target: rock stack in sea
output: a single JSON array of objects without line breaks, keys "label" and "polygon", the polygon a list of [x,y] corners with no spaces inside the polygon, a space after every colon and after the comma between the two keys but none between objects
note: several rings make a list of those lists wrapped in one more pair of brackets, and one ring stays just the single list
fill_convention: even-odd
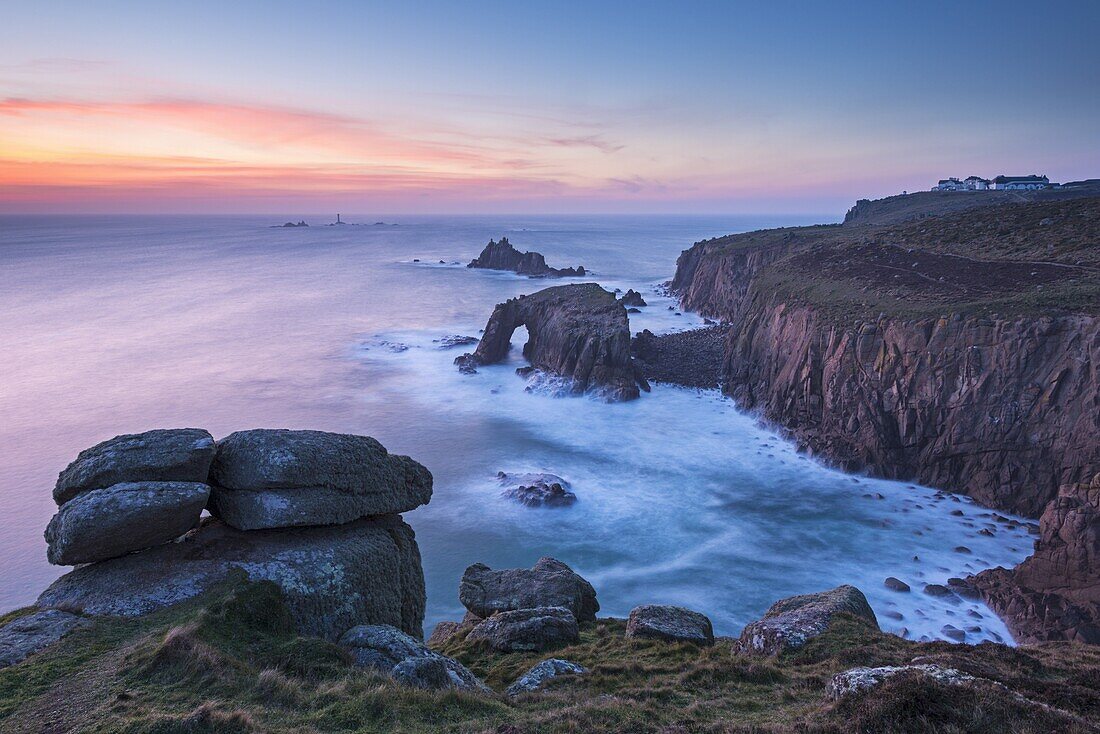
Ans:
[{"label": "rock stack in sea", "polygon": [[[399,515],[431,500],[432,475],[409,457],[389,454],[374,438],[325,432],[269,429],[238,431],[217,442],[203,429],[154,430],[115,438],[83,451],[60,475],[53,495],[60,508],[45,531],[50,562],[61,565],[84,564],[57,580],[39,596],[37,607],[80,611],[86,615],[136,616],[189,599],[243,571],[251,580],[270,580],[280,586],[299,632],[335,641],[356,625],[389,625],[412,637],[422,637],[425,591],[419,551],[412,530]],[[212,517],[200,518],[205,507]]]}]

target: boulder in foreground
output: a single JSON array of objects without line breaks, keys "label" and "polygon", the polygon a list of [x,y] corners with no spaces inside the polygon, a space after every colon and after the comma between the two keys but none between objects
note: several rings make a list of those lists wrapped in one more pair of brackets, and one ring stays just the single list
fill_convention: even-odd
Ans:
[{"label": "boulder in foreground", "polygon": [[15,619],[0,627],[0,669],[17,664],[32,654],[56,642],[74,630],[92,624],[88,620],[65,611],[54,609],[45,609]]},{"label": "boulder in foreground", "polygon": [[829,698],[838,700],[855,693],[859,693],[872,689],[888,679],[898,675],[914,675],[926,677],[947,685],[958,685],[976,681],[973,676],[951,668],[945,668],[935,664],[915,664],[901,666],[857,667],[834,675],[827,686],[826,692]]},{"label": "boulder in foreground", "polygon": [[196,482],[129,482],[84,492],[63,505],[46,528],[47,556],[51,564],[70,565],[100,561],[170,541],[183,535],[197,525],[210,493],[209,485]]},{"label": "boulder in foreground", "polygon": [[[358,667],[372,668],[391,675],[404,684],[422,688],[455,688],[463,690],[487,690],[483,683],[461,663],[431,650],[418,640],[389,625],[358,625],[348,630],[340,637],[339,645],[350,653]],[[439,679],[433,668],[443,666],[443,678]]]},{"label": "boulder in foreground", "polygon": [[579,634],[577,620],[569,610],[563,607],[538,607],[497,613],[480,623],[467,635],[466,640],[472,643],[483,643],[496,652],[538,652],[578,642]]},{"label": "boulder in foreground", "polygon": [[211,463],[214,457],[215,444],[211,435],[203,429],[187,428],[183,429],[157,429],[138,434],[120,435],[83,451],[59,476],[53,492],[54,501],[61,506],[83,491],[105,488],[119,483],[147,481],[172,482],[206,482]]},{"label": "boulder in foreground", "polygon": [[37,606],[74,608],[90,615],[139,616],[189,599],[243,571],[253,580],[271,580],[281,588],[298,633],[334,641],[352,626],[365,623],[388,624],[416,637],[422,636],[425,596],[420,556],[413,532],[399,517],[391,516],[333,526],[242,532],[212,519],[177,542],[74,569],[53,583],[38,597]]},{"label": "boulder in foreground", "polygon": [[742,653],[775,656],[783,652],[801,647],[809,640],[825,632],[836,615],[846,613],[863,619],[877,626],[877,620],[863,593],[853,586],[843,585],[828,591],[796,596],[781,600],[772,605],[762,619],[748,624],[740,635],[739,648]]},{"label": "boulder in foreground", "polygon": [[682,607],[662,605],[643,605],[634,608],[629,615],[626,633],[626,637],[656,639],[674,642],[689,642],[704,646],[714,645],[714,637],[711,621],[705,615]]},{"label": "boulder in foreground", "polygon": [[512,697],[527,692],[536,690],[544,686],[546,682],[560,675],[584,675],[588,673],[588,669],[578,664],[560,659],[552,658],[542,661],[534,666],[507,688],[506,695]]},{"label": "boulder in foreground", "polygon": [[433,478],[427,469],[407,456],[393,455],[372,437],[303,430],[259,429],[236,432],[219,441],[209,478],[214,487],[210,512],[230,525],[243,530],[347,523],[357,518],[406,512],[430,501]]},{"label": "boulder in foreground", "polygon": [[565,607],[579,621],[593,621],[599,608],[594,587],[565,563],[549,557],[543,557],[530,569],[513,569],[493,570],[481,563],[473,564],[466,569],[460,582],[459,597],[462,604],[471,612],[481,618],[487,618],[498,612],[511,611],[536,607]]}]

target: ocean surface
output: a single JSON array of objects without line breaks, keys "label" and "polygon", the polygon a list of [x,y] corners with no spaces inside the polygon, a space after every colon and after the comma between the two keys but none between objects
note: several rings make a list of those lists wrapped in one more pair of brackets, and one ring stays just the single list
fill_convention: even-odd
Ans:
[{"label": "ocean surface", "polygon": [[[516,332],[511,362],[462,376],[451,362],[463,349],[443,349],[436,340],[448,335],[477,335],[497,302],[551,283],[463,267],[492,236],[544,253],[552,267],[583,264],[605,288],[637,288],[651,305],[631,317],[633,330],[667,331],[698,326],[702,319],[667,308],[674,303],[654,290],[674,273],[676,256],[696,240],[738,231],[819,221],[821,217],[390,217],[391,226],[369,226],[380,217],[343,217],[366,225],[277,229],[279,217],[0,217],[0,575],[0,612],[27,604],[64,569],[47,565],[42,531],[55,509],[50,494],[57,474],[80,450],[117,434],[159,427],[202,426],[218,437],[250,427],[307,428],[368,434],[427,465],[436,479],[432,503],[404,516],[417,532],[429,591],[426,627],[462,616],[456,589],[464,567],[479,560],[493,567],[529,566],[545,554],[569,563],[596,586],[603,615],[625,616],[637,603],[681,604],[708,613],[718,634],[734,634],[780,597],[851,583],[865,590],[885,629],[915,637],[941,637],[944,624],[967,630],[967,641],[1010,638],[1003,624],[979,603],[942,601],[921,593],[924,584],[1022,560],[1032,548],[1027,528],[1010,528],[969,500],[902,483],[846,475],[807,458],[718,393],[660,385],[635,402],[611,404],[587,397],[552,397],[515,375],[525,334]],[[548,471],[566,478],[580,499],[569,509],[529,509],[502,497],[497,472]],[[913,593],[890,592],[882,583],[890,575],[910,583]]]}]

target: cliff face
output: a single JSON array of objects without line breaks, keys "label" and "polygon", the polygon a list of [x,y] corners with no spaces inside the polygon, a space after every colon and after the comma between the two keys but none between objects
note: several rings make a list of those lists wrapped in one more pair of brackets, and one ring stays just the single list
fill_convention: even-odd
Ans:
[{"label": "cliff face", "polygon": [[475,353],[459,356],[454,362],[464,368],[499,362],[508,354],[512,333],[521,325],[527,327],[529,339],[523,348],[523,354],[535,368],[567,378],[574,394],[598,389],[612,400],[629,400],[639,397],[639,386],[648,390],[648,386],[636,371],[630,351],[630,336],[627,312],[614,295],[594,283],[552,287],[498,304],[491,315]]},{"label": "cliff face", "polygon": [[1098,267],[1090,248],[1100,216],[1093,202],[1022,205],[1041,208],[988,208],[951,218],[932,218],[894,229],[852,226],[752,233],[697,244],[680,257],[673,285],[685,307],[725,321],[728,330],[721,367],[723,389],[746,408],[789,430],[799,443],[845,468],[965,492],[985,505],[1044,519],[1037,555],[1014,571],[1000,569],[980,576],[979,589],[1023,640],[1072,638],[1100,642],[1100,517],[1092,478],[1100,469],[1100,319],[1097,315]]},{"label": "cliff face", "polygon": [[972,579],[988,604],[1006,619],[1017,641],[1036,642],[1055,639],[1067,639],[1096,644],[1100,642],[1100,562],[1100,474],[1096,474],[1089,483],[1065,484],[1043,513],[1040,523],[1040,536],[1033,555],[1014,569],[997,568],[982,572]]},{"label": "cliff face", "polygon": [[723,368],[727,389],[746,409],[760,409],[767,418],[788,428],[803,443],[846,467],[968,493],[986,505],[1036,517],[1063,483],[1079,481],[1100,469],[1100,411],[1096,365],[1100,364],[1100,320],[1083,317],[1001,320],[962,316],[911,321],[884,319],[837,326],[821,324],[812,309],[768,303],[747,307],[736,322],[727,343]]}]

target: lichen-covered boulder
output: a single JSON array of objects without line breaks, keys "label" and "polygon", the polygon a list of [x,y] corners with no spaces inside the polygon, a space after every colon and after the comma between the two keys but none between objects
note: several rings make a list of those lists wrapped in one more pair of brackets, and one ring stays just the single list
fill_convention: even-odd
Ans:
[{"label": "lichen-covered boulder", "polygon": [[496,652],[537,652],[574,643],[580,638],[577,621],[572,612],[563,607],[539,607],[497,613],[481,622],[469,632],[466,638],[467,642],[481,642]]},{"label": "lichen-covered boulder", "polygon": [[412,529],[397,516],[358,520],[344,525],[243,532],[211,519],[176,542],[77,568],[54,582],[38,597],[37,606],[80,609],[88,615],[138,616],[191,598],[243,571],[253,580],[271,580],[281,588],[299,634],[335,640],[349,628],[359,624],[388,624],[416,637],[422,636],[425,594],[420,555]]},{"label": "lichen-covered boulder", "polygon": [[156,481],[163,482],[193,482],[206,483],[216,445],[211,435],[203,429],[186,428],[182,429],[157,429],[138,434],[120,435],[83,451],[59,476],[53,492],[54,501],[61,506],[82,492],[128,482]]},{"label": "lichen-covered boulder", "polygon": [[366,436],[302,430],[260,429],[236,432],[219,441],[209,478],[214,487],[210,505],[211,513],[236,528],[245,530],[345,523],[362,517],[401,513],[430,502],[433,478],[427,469],[407,456],[390,454],[377,440]]},{"label": "lichen-covered boulder", "polygon": [[714,637],[711,621],[705,615],[682,607],[662,605],[643,605],[634,608],[629,615],[626,632],[628,638],[646,638],[677,642],[678,641],[690,642],[703,646],[714,645]]},{"label": "lichen-covered boulder", "polygon": [[513,569],[493,570],[481,563],[473,564],[465,570],[460,584],[459,595],[460,601],[469,611],[482,618],[487,618],[498,612],[539,607],[566,607],[578,621],[593,621],[599,608],[595,591],[592,585],[563,562],[544,556],[530,569]]},{"label": "lichen-covered boulder", "polygon": [[781,600],[772,605],[762,619],[748,624],[740,636],[739,649],[744,654],[777,655],[787,650],[799,648],[809,640],[825,632],[836,615],[846,613],[862,618],[877,626],[877,620],[874,613],[862,592],[850,585],[843,585],[828,591],[796,596]]},{"label": "lichen-covered boulder", "polygon": [[542,661],[531,668],[505,691],[507,696],[514,696],[539,689],[550,679],[563,675],[586,675],[589,671],[581,665],[561,659],[552,658]]},{"label": "lichen-covered boulder", "polygon": [[0,669],[17,664],[32,654],[56,642],[73,630],[90,625],[90,621],[71,613],[55,609],[45,609],[15,619],[0,627]]},{"label": "lichen-covered boulder", "polygon": [[[432,651],[420,641],[389,625],[358,625],[348,630],[340,637],[339,645],[349,652],[358,667],[374,669],[391,675],[404,685],[427,688],[452,688],[483,691],[489,690],[472,672],[456,660]],[[441,682],[436,670],[441,665],[447,684]]]},{"label": "lichen-covered boulder", "polygon": [[209,485],[196,482],[125,482],[107,488],[85,491],[63,505],[45,529],[48,561],[58,565],[71,565],[101,561],[176,539],[197,525],[210,493]]},{"label": "lichen-covered boulder", "polygon": [[898,675],[915,675],[929,678],[947,685],[958,685],[977,681],[975,677],[951,668],[945,668],[935,664],[916,664],[902,666],[858,667],[834,675],[827,686],[826,693],[830,699],[839,700],[847,696],[872,689],[888,679]]}]

